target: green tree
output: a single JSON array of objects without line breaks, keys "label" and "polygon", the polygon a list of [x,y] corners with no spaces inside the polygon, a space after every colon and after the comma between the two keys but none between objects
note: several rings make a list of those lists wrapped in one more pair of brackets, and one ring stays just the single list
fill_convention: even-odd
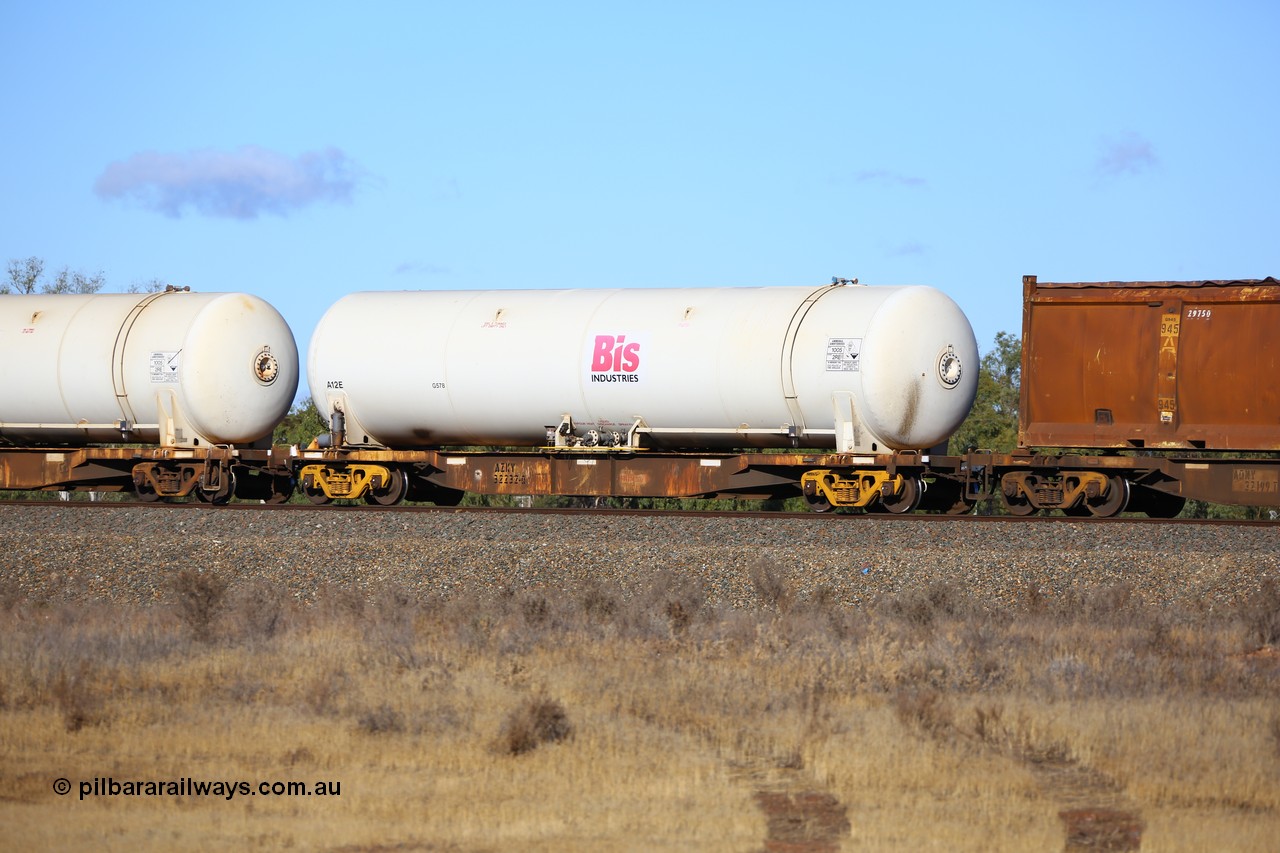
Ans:
[{"label": "green tree", "polygon": [[158,278],[154,278],[144,282],[135,282],[130,284],[126,292],[132,294],[155,293],[164,291],[168,285],[166,282]]},{"label": "green tree", "polygon": [[25,260],[11,259],[8,266],[8,282],[0,282],[0,294],[27,294],[36,293],[38,289],[38,282],[43,274],[44,266],[43,260],[32,255]]},{"label": "green tree", "polygon": [[91,294],[100,291],[105,283],[105,277],[101,271],[90,276],[80,271],[71,271],[68,267],[64,267],[55,274],[52,281],[42,285],[43,293],[60,294]]},{"label": "green tree", "polygon": [[995,337],[993,348],[983,354],[974,404],[968,416],[950,440],[950,452],[961,453],[970,447],[1000,452],[1011,452],[1017,445],[1021,374],[1022,345],[1019,336],[1000,331]]},{"label": "green tree", "polygon": [[8,266],[8,282],[0,282],[0,294],[68,293],[85,294],[97,293],[105,284],[105,277],[101,271],[91,275],[64,267],[56,273],[51,281],[43,279],[45,266],[43,260],[34,255],[23,260],[11,259]]},{"label": "green tree", "polygon": [[273,444],[282,445],[297,445],[305,448],[317,436],[328,431],[328,426],[319,411],[312,398],[308,397],[295,405],[276,427],[273,434]]},{"label": "green tree", "polygon": [[1221,505],[1198,500],[1188,500],[1179,518],[1185,518],[1236,520],[1251,520],[1274,521],[1280,518],[1280,507]]}]

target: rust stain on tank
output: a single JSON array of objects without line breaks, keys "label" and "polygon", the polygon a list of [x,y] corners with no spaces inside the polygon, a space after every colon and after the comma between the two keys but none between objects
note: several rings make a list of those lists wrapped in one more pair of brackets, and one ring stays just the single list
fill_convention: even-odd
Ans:
[{"label": "rust stain on tank", "polygon": [[904,439],[910,435],[919,414],[919,409],[921,394],[920,381],[911,384],[906,393],[906,404],[902,420],[898,428],[898,436]]}]

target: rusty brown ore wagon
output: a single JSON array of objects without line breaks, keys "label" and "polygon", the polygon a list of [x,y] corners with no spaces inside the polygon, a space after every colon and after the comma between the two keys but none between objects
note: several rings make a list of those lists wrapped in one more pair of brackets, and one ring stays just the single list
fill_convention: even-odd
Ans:
[{"label": "rusty brown ore wagon", "polygon": [[969,484],[970,490],[994,489],[1012,512],[1023,514],[1046,508],[1111,516],[1126,509],[1164,516],[1178,513],[1187,498],[1230,504],[1269,506],[1280,502],[1280,414],[1280,284],[1275,280],[1046,283],[1025,275],[1019,447],[1017,454],[967,459],[968,467],[981,469],[984,485]]}]

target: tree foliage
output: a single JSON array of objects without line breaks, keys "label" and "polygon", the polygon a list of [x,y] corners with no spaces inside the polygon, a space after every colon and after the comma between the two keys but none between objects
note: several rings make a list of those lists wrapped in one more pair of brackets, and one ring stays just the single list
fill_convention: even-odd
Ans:
[{"label": "tree foliage", "polygon": [[1020,396],[1022,344],[1018,336],[1005,332],[998,332],[992,348],[983,355],[974,404],[967,418],[952,437],[950,443],[951,452],[960,453],[970,447],[999,452],[1011,452],[1017,445]]},{"label": "tree foliage", "polygon": [[8,282],[0,282],[0,293],[30,294],[38,291],[38,282],[43,274],[44,264],[42,259],[32,256],[24,260],[11,259],[8,266]]},{"label": "tree foliage", "polygon": [[311,397],[309,397],[297,403],[275,428],[273,435],[273,445],[296,445],[302,447],[308,446],[315,437],[328,431],[328,426]]},{"label": "tree foliage", "polygon": [[134,282],[128,287],[127,292],[131,294],[154,293],[164,291],[168,285],[166,282],[158,278],[153,278],[143,282]]},{"label": "tree foliage", "polygon": [[[42,258],[31,256],[24,259],[10,259],[7,269],[7,277],[0,281],[0,294],[92,294],[103,290],[106,284],[105,274],[101,271],[91,274],[65,267],[55,272],[50,279],[45,276],[46,265]],[[125,291],[132,294],[153,293],[165,290],[167,283],[158,277],[145,281],[132,283]]]},{"label": "tree foliage", "polygon": [[0,281],[0,294],[30,294],[39,293],[60,294],[64,293],[89,294],[98,292],[105,284],[104,274],[100,271],[91,275],[80,271],[73,271],[65,267],[55,273],[51,279],[45,279],[45,261],[32,255],[24,260],[11,259],[8,266],[8,281]]}]

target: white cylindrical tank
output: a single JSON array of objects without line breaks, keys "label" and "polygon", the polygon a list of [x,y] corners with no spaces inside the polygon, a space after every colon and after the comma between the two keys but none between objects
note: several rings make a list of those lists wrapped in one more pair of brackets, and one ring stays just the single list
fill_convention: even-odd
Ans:
[{"label": "white cylindrical tank", "polygon": [[968,413],[976,388],[978,354],[971,326],[955,302],[932,287],[831,286],[824,287],[448,292],[372,292],[347,295],[332,306],[314,332],[308,358],[308,376],[314,401],[326,417],[343,412],[347,443],[408,447],[463,445],[541,446],[549,443],[547,427],[609,444],[619,435],[623,442],[661,448],[824,447],[863,452],[931,448],[946,440]]},{"label": "white cylindrical tank", "polygon": [[269,435],[291,405],[296,392],[299,366],[296,345],[287,323],[273,307],[258,297],[240,293],[204,294],[176,290],[150,294],[38,295],[3,295],[0,304],[0,443],[37,444],[136,442],[188,447],[210,444],[248,444]]}]

